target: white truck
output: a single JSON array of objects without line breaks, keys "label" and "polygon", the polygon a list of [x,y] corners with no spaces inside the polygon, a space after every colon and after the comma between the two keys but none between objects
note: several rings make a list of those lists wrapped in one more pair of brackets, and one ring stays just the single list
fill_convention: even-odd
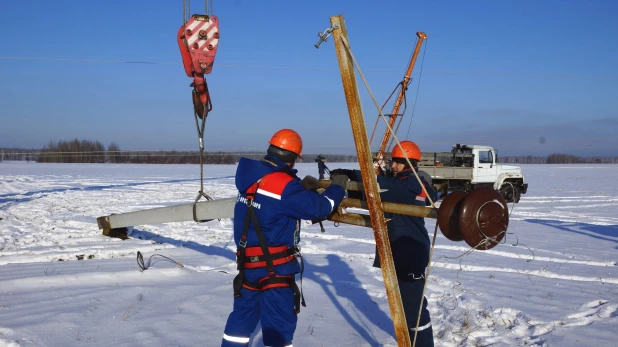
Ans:
[{"label": "white truck", "polygon": [[457,144],[452,147],[451,152],[422,152],[419,164],[419,169],[428,173],[432,178],[432,183],[437,192],[443,196],[453,191],[465,191],[469,192],[479,187],[492,187],[500,192],[507,202],[519,202],[521,194],[527,193],[528,185],[525,180],[520,167],[509,165],[497,164],[497,151],[490,146]]}]

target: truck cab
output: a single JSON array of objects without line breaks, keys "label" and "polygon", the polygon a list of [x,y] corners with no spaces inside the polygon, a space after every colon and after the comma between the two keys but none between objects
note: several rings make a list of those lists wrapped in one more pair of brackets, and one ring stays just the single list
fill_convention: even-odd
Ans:
[{"label": "truck cab", "polygon": [[528,185],[525,181],[520,167],[516,166],[499,164],[497,152],[493,147],[480,145],[454,144],[450,152],[423,152],[419,168],[427,173],[432,177],[434,188],[445,195],[452,191],[470,191],[482,187],[491,187],[499,191],[507,202],[519,202],[521,194],[526,194]]}]

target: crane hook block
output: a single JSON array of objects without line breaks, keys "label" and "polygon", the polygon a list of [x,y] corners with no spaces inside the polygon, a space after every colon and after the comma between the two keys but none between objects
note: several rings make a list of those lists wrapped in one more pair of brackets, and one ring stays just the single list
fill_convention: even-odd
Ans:
[{"label": "crane hook block", "polygon": [[213,65],[219,41],[219,22],[217,16],[193,15],[185,24],[180,27],[177,37],[185,71],[189,77],[193,77],[197,74],[209,74],[212,70]]},{"label": "crane hook block", "polygon": [[195,112],[200,118],[204,119],[212,108],[212,106],[204,74],[209,74],[212,70],[219,40],[219,22],[217,16],[197,15],[193,15],[187,22],[180,27],[177,35],[177,39],[185,71],[188,77],[195,78],[191,85],[194,89],[192,94]]}]

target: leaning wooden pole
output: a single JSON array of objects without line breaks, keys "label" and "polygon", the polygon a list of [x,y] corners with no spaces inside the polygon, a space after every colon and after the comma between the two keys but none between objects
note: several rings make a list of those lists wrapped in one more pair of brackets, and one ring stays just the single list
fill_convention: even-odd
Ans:
[{"label": "leaning wooden pole", "polygon": [[347,33],[343,15],[330,17],[331,28],[338,28],[332,31],[338,60],[355,143],[369,212],[381,265],[385,286],[397,339],[399,346],[410,346],[410,338],[407,326],[393,260],[388,235],[386,224],[374,168],[361,105],[359,93],[357,87],[353,62],[344,42],[348,42]]}]

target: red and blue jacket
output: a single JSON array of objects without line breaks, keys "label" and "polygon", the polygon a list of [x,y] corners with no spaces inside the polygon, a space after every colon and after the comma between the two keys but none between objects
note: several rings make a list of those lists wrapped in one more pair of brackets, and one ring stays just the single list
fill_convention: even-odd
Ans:
[{"label": "red and blue jacket", "polygon": [[[301,184],[301,180],[296,176],[297,170],[291,169],[277,158],[270,156],[266,156],[261,160],[241,158],[236,172],[235,183],[239,192],[234,211],[234,237],[238,250],[243,232],[244,223],[248,208],[247,193],[254,193],[253,206],[267,245],[282,250],[297,247],[300,240],[300,220],[317,220],[325,218],[339,206],[345,194],[345,190],[337,185],[331,185],[321,194],[307,189]],[[278,261],[275,265],[275,272],[279,275],[287,275],[299,273],[300,267],[295,257],[291,256]],[[251,222],[247,233],[246,248],[255,250],[259,249],[260,244],[258,240],[254,224]],[[265,266],[256,266],[252,268],[246,267],[245,273],[249,281],[253,281],[268,275]]]}]

